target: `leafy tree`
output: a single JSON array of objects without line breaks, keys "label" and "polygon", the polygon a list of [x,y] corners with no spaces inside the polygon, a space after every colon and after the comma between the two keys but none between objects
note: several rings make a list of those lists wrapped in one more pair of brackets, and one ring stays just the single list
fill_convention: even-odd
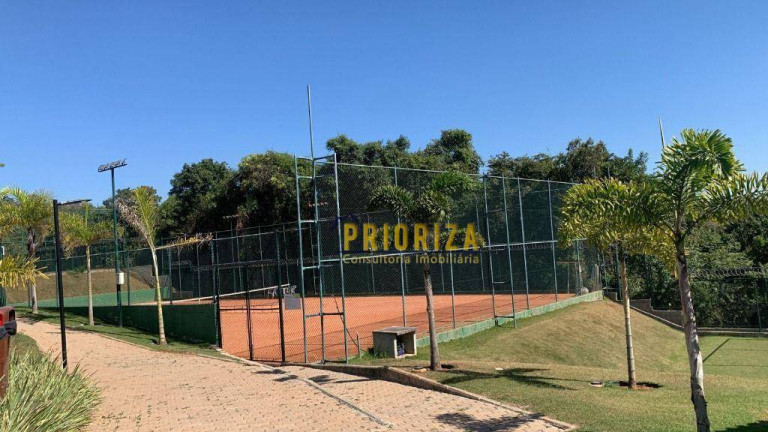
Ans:
[{"label": "leafy tree", "polygon": [[607,251],[613,246],[618,249],[620,273],[624,314],[627,356],[628,380],[630,389],[636,387],[636,375],[630,316],[630,299],[626,260],[626,254],[638,255],[649,253],[654,250],[664,250],[669,262],[672,256],[671,245],[659,230],[651,226],[637,226],[631,219],[633,215],[631,211],[632,203],[637,200],[641,191],[637,184],[633,183],[626,184],[614,179],[588,180],[569,189],[563,199],[562,214],[559,231],[561,244],[567,245],[578,239],[585,239],[599,249]]},{"label": "leafy tree", "polygon": [[409,165],[410,153],[410,141],[402,135],[393,141],[389,140],[384,144],[380,141],[374,141],[362,144],[355,141],[343,134],[330,139],[326,142],[326,148],[337,153],[337,161],[344,163],[369,165],[405,167]]},{"label": "leafy tree", "polygon": [[63,213],[61,226],[63,233],[62,241],[66,252],[70,253],[76,248],[81,247],[85,247],[87,285],[88,291],[88,313],[89,325],[94,326],[92,287],[91,250],[91,246],[95,243],[102,240],[111,238],[113,234],[113,221],[109,220],[104,220],[94,223],[89,221],[89,217],[88,210],[89,206],[86,202],[83,215],[72,213]]},{"label": "leafy tree", "polygon": [[709,221],[728,222],[745,218],[755,212],[765,213],[768,209],[768,175],[744,174],[742,165],[734,156],[732,141],[720,131],[684,129],[671,145],[665,145],[662,150],[662,159],[653,178],[643,186],[641,193],[630,208],[632,220],[640,226],[652,226],[664,233],[675,248],[675,258],[690,371],[691,396],[699,432],[710,430],[704,387],[704,371],[690,282],[687,243],[692,233],[698,228]]},{"label": "leafy tree", "polygon": [[569,142],[565,152],[554,155],[539,154],[532,156],[511,157],[506,151],[488,159],[489,174],[496,176],[501,176],[551,180],[571,182],[582,182],[587,179],[612,177],[625,181],[642,179],[646,174],[647,154],[642,151],[636,158],[631,148],[623,158],[608,151],[607,146],[601,141],[596,142],[591,138],[584,140],[578,138]]},{"label": "leafy tree", "polygon": [[[0,213],[5,213],[6,222],[8,226],[20,228],[26,231],[26,246],[29,261],[35,259],[38,248],[52,227],[52,197],[47,193],[42,191],[30,193],[18,188],[5,188],[0,191],[1,208]],[[34,277],[30,281],[30,291],[33,313],[37,313],[38,309],[37,300],[36,281]]]},{"label": "leafy tree", "polygon": [[[294,170],[293,166],[294,160],[292,155],[272,151],[262,154],[252,154],[242,159],[229,187],[226,197],[230,200],[229,207],[231,212],[247,216],[246,222],[252,225],[270,224],[293,220],[296,218],[296,202]],[[307,169],[302,164],[299,169]],[[307,176],[308,171],[302,173]]]},{"label": "leafy tree", "polygon": [[477,174],[483,163],[482,159],[475,150],[472,140],[472,135],[464,129],[450,129],[441,131],[441,137],[431,141],[420,153],[424,155],[436,157],[441,163],[442,167],[437,167],[433,166],[432,169],[445,169],[449,167],[462,172],[472,174]]},{"label": "leafy tree", "polygon": [[184,164],[180,172],[175,173],[171,181],[171,189],[168,195],[168,199],[163,203],[163,211],[167,224],[163,229],[165,233],[178,235],[185,233],[212,231],[216,229],[222,215],[218,218],[211,218],[217,211],[217,207],[232,175],[231,171],[225,162],[217,162],[209,158],[193,164]]},{"label": "leafy tree", "polygon": [[768,264],[768,216],[762,215],[755,215],[749,219],[732,223],[727,226],[726,231],[733,236],[739,242],[740,248],[755,264]]},{"label": "leafy tree", "polygon": [[556,163],[556,158],[542,153],[532,156],[511,157],[510,154],[505,151],[493,157],[488,162],[489,174],[496,176],[516,177],[534,179],[550,179],[555,175]]},{"label": "leafy tree", "polygon": [[158,198],[151,187],[141,186],[133,190],[130,198],[117,201],[117,209],[124,221],[136,230],[147,244],[152,256],[155,279],[156,298],[158,318],[159,338],[159,345],[167,344],[164,328],[161,285],[157,259],[157,252],[164,249],[181,247],[197,243],[204,239],[197,237],[183,238],[162,246],[157,246],[157,234],[162,219]]},{"label": "leafy tree", "polygon": [[[475,185],[470,177],[457,171],[448,171],[437,174],[429,184],[414,193],[398,186],[390,185],[382,186],[375,190],[369,205],[372,210],[388,210],[395,216],[412,226],[417,223],[432,224],[440,224],[450,221],[453,208],[453,202],[452,195],[464,193],[470,191]],[[441,365],[436,332],[433,301],[433,294],[430,265],[426,259],[422,266],[424,288],[426,297],[430,344],[430,369],[435,370],[441,369]],[[428,230],[428,244],[432,244],[432,230]]]},{"label": "leafy tree", "polygon": [[[117,201],[124,200],[130,200],[132,197],[132,188],[117,188],[115,195]],[[113,201],[111,196],[104,200],[103,199],[102,205],[107,209],[111,211],[113,207]],[[156,196],[157,194],[156,189],[149,186],[146,186],[151,189]]]}]

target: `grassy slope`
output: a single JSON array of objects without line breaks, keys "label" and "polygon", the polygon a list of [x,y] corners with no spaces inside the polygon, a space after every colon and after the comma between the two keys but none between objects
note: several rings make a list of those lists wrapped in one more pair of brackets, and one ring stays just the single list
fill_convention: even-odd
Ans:
[{"label": "grassy slope", "polygon": [[[661,388],[650,391],[629,391],[623,388],[592,388],[587,384],[593,380],[626,380],[626,360],[622,309],[617,305],[607,301],[578,305],[541,316],[519,321],[517,331],[508,326],[494,328],[473,336],[441,345],[443,361],[459,366],[451,372],[430,373],[431,377],[451,385],[530,408],[561,420],[581,425],[583,431],[693,431],[693,415],[689,397],[686,353],[682,334],[637,313],[633,314],[633,330],[639,380],[661,384]],[[708,358],[705,363],[707,393],[714,430],[739,432],[768,430],[768,423],[758,424],[768,419],[768,340],[707,337],[702,339],[702,349]],[[428,357],[428,351],[423,349],[419,357],[394,363],[390,360],[367,358],[367,362],[403,365],[424,364]]]},{"label": "grassy slope", "polygon": [[[65,297],[83,296],[87,295],[87,282],[86,272],[63,272],[63,282],[65,289]],[[114,293],[115,289],[115,276],[114,269],[94,269],[92,275],[93,294]],[[37,283],[37,294],[39,300],[52,299],[56,298],[56,273],[46,273],[47,279],[38,278]],[[131,268],[131,290],[143,290],[152,288],[138,272]],[[7,290],[8,304],[22,302],[27,302],[27,291],[23,288],[19,290]]]}]

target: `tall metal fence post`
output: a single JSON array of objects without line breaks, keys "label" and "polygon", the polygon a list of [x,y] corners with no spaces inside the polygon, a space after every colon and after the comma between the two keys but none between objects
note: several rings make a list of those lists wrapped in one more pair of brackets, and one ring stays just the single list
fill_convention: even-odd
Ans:
[{"label": "tall metal fence post", "polygon": [[[177,248],[177,254],[178,262],[177,266],[178,270],[178,286],[179,294],[181,295],[182,290],[183,286],[182,273],[181,263],[182,263],[181,251],[181,247]],[[171,298],[173,298],[173,294],[171,294]]]},{"label": "tall metal fence post", "polygon": [[485,217],[486,235],[486,250],[488,251],[489,275],[491,294],[493,318],[496,319],[497,317],[495,302],[495,283],[493,269],[493,251],[491,250],[492,244],[490,233],[490,225],[488,215],[489,211],[488,210],[487,187],[487,174],[483,178],[484,213]]},{"label": "tall metal fence post", "polygon": [[284,327],[284,321],[283,302],[284,293],[282,285],[281,262],[280,247],[279,232],[276,227],[274,233],[275,234],[276,252],[277,260],[276,258],[277,272],[277,286],[279,309],[279,325],[280,339],[281,361],[284,365],[286,362],[285,340]]},{"label": "tall metal fence post", "polygon": [[[246,327],[248,335],[249,358],[254,361],[253,331],[251,316],[251,304],[250,291],[247,285],[243,283],[242,262],[239,236],[235,237],[237,260],[237,272],[240,292],[245,291],[246,309]],[[247,276],[247,269],[246,274]]]},{"label": "tall metal fence post", "polygon": [[223,344],[222,337],[222,331],[220,307],[220,302],[219,291],[217,281],[217,271],[218,264],[215,258],[215,248],[214,241],[210,241],[211,270],[212,284],[213,289],[216,321],[216,327],[218,343],[219,348],[222,348]]},{"label": "tall metal fence post", "polygon": [[324,302],[324,284],[323,260],[322,237],[319,208],[318,182],[317,179],[317,163],[313,155],[312,164],[313,200],[315,233],[316,237],[317,263],[316,267],[318,275],[319,297],[319,311],[321,339],[321,363],[325,363],[326,359],[325,321]]},{"label": "tall metal fence post", "polygon": [[[262,236],[261,227],[258,227],[257,236],[258,236],[259,246],[259,260],[263,262],[263,257]],[[262,267],[261,266],[261,271],[262,287],[266,287],[266,284],[264,272],[264,268]],[[276,231],[279,228],[275,228]]]},{"label": "tall metal fence post", "polygon": [[127,303],[129,307],[131,304],[131,287],[130,278],[131,280],[130,271],[130,262],[131,260],[130,251],[126,250],[124,251],[125,261],[126,277],[127,291]]},{"label": "tall metal fence post", "polygon": [[[197,289],[198,293],[197,293],[196,297],[202,297],[201,288],[201,277],[200,264],[199,251],[199,247],[196,246],[195,249],[196,267],[197,285]],[[194,293],[193,291],[193,296],[195,296]]]},{"label": "tall metal fence post", "polygon": [[[404,255],[399,251],[400,282],[401,290],[403,326],[407,326],[407,318],[406,295],[406,289],[405,285],[406,277],[406,271],[405,264],[403,260]],[[397,165],[394,168],[394,185],[398,187]],[[397,224],[401,223],[399,215],[397,218]],[[396,237],[396,230],[395,235]]]},{"label": "tall metal fence post", "polygon": [[762,321],[760,305],[761,301],[761,295],[759,295],[759,286],[762,285],[763,291],[768,290],[768,287],[766,287],[766,279],[765,270],[761,268],[760,272],[761,276],[758,283],[755,288],[758,321],[758,335],[761,339],[763,336]]},{"label": "tall metal fence post", "polygon": [[[482,291],[485,292],[485,285],[484,268],[482,256],[483,256],[481,251],[478,251],[478,256],[479,260],[480,268],[481,283]],[[476,216],[476,223],[478,230],[480,226],[479,209],[477,204],[477,200],[475,200]]]},{"label": "tall metal fence post", "polygon": [[334,151],[333,158],[334,167],[335,187],[336,215],[337,224],[338,250],[339,268],[341,288],[342,304],[342,316],[343,334],[345,357],[345,362],[348,362],[349,358],[347,338],[347,331],[346,296],[343,255],[342,234],[340,220],[341,219],[339,199],[339,187],[338,164],[336,153]]},{"label": "tall metal fence post", "polygon": [[173,305],[173,283],[172,278],[173,280],[172,269],[172,249],[168,247],[167,251],[168,259],[168,277],[167,281],[168,287],[168,293],[170,304]]},{"label": "tall metal fence post", "polygon": [[529,290],[529,282],[527,264],[527,252],[525,230],[522,199],[521,192],[521,183],[519,178],[517,178],[518,199],[521,229],[521,234],[523,253],[524,267],[524,271],[526,294],[526,301],[527,309],[530,309]]},{"label": "tall metal fence post", "polygon": [[452,252],[449,252],[449,259],[450,281],[451,294],[452,314],[452,318],[453,328],[456,329],[456,316],[455,299],[455,295],[454,276],[453,267]]},{"label": "tall metal fence post", "polygon": [[304,262],[303,247],[302,222],[301,214],[300,183],[299,177],[297,157],[294,155],[294,167],[297,207],[297,229],[299,252],[298,263],[299,277],[299,281],[301,296],[302,324],[304,364],[308,362],[307,333],[306,325],[305,292]]},{"label": "tall metal fence post", "polygon": [[575,241],[576,252],[577,256],[577,285],[576,287],[579,293],[581,292],[582,284],[582,270],[580,252],[580,248],[579,241]]},{"label": "tall metal fence post", "polygon": [[514,297],[514,287],[513,272],[509,225],[508,214],[506,184],[506,178],[502,175],[502,187],[503,197],[504,213],[506,233],[506,246],[508,258],[508,265],[510,290],[512,301],[512,310],[514,327],[517,328],[516,317],[516,307]]},{"label": "tall metal fence post", "polygon": [[555,296],[555,301],[558,302],[558,290],[557,269],[556,252],[555,250],[556,246],[556,242],[554,230],[552,199],[551,185],[551,181],[547,180],[548,191],[549,213],[550,218],[551,244],[552,253],[553,269],[554,280]]}]

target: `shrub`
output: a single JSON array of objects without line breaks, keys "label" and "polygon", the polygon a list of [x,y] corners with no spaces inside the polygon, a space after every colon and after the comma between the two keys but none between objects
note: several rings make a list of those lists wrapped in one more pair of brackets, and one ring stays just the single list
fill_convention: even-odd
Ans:
[{"label": "shrub", "polygon": [[59,363],[49,356],[25,350],[12,350],[10,360],[9,387],[5,398],[0,401],[0,432],[67,432],[83,430],[91,421],[92,415],[99,402],[99,396],[97,391],[77,367],[70,373],[63,371]]}]

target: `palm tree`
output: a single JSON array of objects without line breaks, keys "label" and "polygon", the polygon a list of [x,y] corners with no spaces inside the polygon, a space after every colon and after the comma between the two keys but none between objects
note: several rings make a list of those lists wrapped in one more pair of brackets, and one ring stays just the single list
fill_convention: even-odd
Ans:
[{"label": "palm tree", "polygon": [[[656,173],[650,181],[640,187],[639,193],[629,209],[630,219],[638,226],[654,227],[664,234],[674,249],[674,257],[681,299],[685,337],[690,369],[691,400],[693,404],[699,432],[710,431],[704,388],[704,372],[689,278],[686,245],[687,238],[695,229],[708,222],[730,222],[747,217],[757,212],[768,213],[768,175],[745,174],[742,164],[735,157],[731,139],[719,131],[684,129],[671,145],[662,144],[662,157]],[[655,255],[662,254],[656,250]]]},{"label": "palm tree", "polygon": [[62,218],[63,244],[66,252],[70,254],[74,248],[81,247],[85,247],[87,285],[88,291],[88,313],[89,325],[94,326],[92,287],[91,247],[94,243],[112,237],[113,224],[112,221],[106,220],[99,222],[89,224],[88,217],[88,210],[89,206],[86,202],[83,216],[72,213],[66,213],[62,214]]},{"label": "palm tree", "polygon": [[[2,211],[6,216],[8,225],[26,230],[26,240],[27,252],[29,260],[34,260],[38,248],[52,227],[52,199],[49,193],[41,191],[30,193],[18,188],[3,188],[0,192]],[[38,312],[36,285],[36,278],[34,277],[28,281],[30,285],[30,295],[33,313]]]},{"label": "palm tree", "polygon": [[590,180],[569,189],[563,200],[562,215],[559,230],[561,245],[567,245],[578,239],[584,239],[599,249],[606,250],[613,246],[618,250],[620,274],[625,324],[628,378],[629,388],[635,388],[637,383],[631,327],[629,293],[626,269],[626,254],[647,254],[660,247],[667,251],[668,262],[672,257],[671,245],[659,230],[653,227],[636,226],[632,221],[631,205],[641,191],[638,185],[632,182],[626,184],[613,178],[603,180]]},{"label": "palm tree", "polygon": [[47,280],[47,276],[41,272],[36,265],[36,259],[22,258],[9,255],[0,258],[0,286],[4,286],[13,289],[20,287],[32,282],[39,277]]},{"label": "palm tree", "polygon": [[167,341],[165,336],[163,315],[161,286],[157,258],[157,252],[165,249],[188,246],[209,240],[208,238],[199,236],[195,237],[182,238],[162,246],[157,246],[157,233],[162,219],[159,204],[159,199],[155,194],[153,189],[147,186],[142,186],[132,189],[130,199],[124,200],[118,199],[116,203],[118,211],[123,219],[140,234],[149,247],[152,256],[155,281],[159,336],[159,345],[166,345]]},{"label": "palm tree", "polygon": [[[374,191],[369,207],[373,210],[384,209],[388,210],[395,216],[412,226],[417,223],[430,224],[440,224],[450,220],[453,204],[451,195],[470,191],[475,185],[468,175],[455,171],[438,173],[429,184],[419,190],[415,194],[398,186],[389,185],[380,187]],[[433,293],[429,260],[424,260],[422,264],[423,280],[427,304],[426,309],[428,319],[430,346],[430,370],[441,370],[441,365],[436,332],[433,302]],[[427,230],[429,234],[428,244],[433,244],[433,230]]]}]

